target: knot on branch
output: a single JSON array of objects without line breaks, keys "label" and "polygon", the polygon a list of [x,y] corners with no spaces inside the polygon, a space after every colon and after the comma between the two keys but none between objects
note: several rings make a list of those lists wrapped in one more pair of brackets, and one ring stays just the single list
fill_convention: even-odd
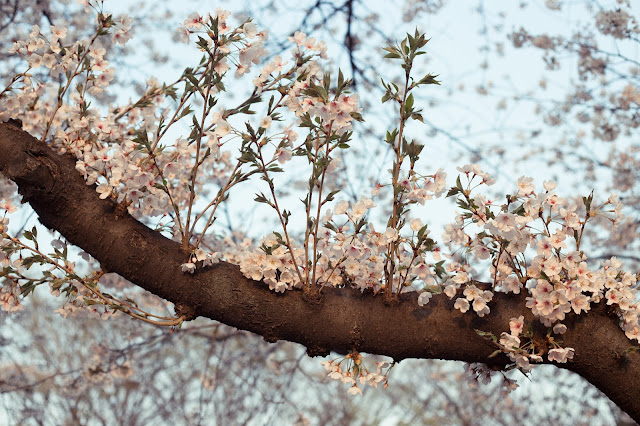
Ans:
[{"label": "knot on branch", "polygon": [[327,348],[319,346],[308,346],[306,352],[309,357],[314,357],[318,356],[323,357],[327,356],[331,353],[330,352]]},{"label": "knot on branch", "polygon": [[319,293],[312,290],[313,291],[305,291],[302,296],[303,300],[307,303],[313,306],[318,306],[322,304],[324,299],[322,295],[322,294]]},{"label": "knot on branch", "polygon": [[185,321],[189,321],[195,319],[197,315],[196,316],[196,311],[193,306],[182,303],[176,303],[175,306],[175,312],[178,317],[183,317]]}]

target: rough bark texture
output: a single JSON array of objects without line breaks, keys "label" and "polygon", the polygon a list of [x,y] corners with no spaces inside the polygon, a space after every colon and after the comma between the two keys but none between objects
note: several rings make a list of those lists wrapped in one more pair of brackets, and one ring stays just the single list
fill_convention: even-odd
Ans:
[{"label": "rough bark texture", "polygon": [[[125,213],[117,212],[113,202],[99,199],[94,186],[88,186],[75,169],[75,160],[67,156],[60,156],[16,126],[6,123],[0,125],[0,171],[17,184],[25,202],[30,203],[43,225],[62,234],[68,241],[90,253],[108,270],[117,273],[144,289],[174,303],[181,313],[207,317],[263,336],[267,341],[286,340],[306,345],[309,355],[323,355],[331,351],[345,353],[353,349],[364,352],[387,355],[397,360],[408,358],[434,358],[485,363],[499,367],[508,363],[505,356],[488,357],[497,348],[476,334],[474,328],[498,334],[508,330],[509,319],[524,314],[528,321],[534,320],[522,294],[518,296],[496,293],[490,305],[491,313],[482,319],[473,313],[461,314],[445,295],[435,295],[425,307],[418,306],[415,294],[403,295],[399,301],[386,303],[384,299],[349,289],[324,289],[321,300],[307,300],[302,292],[294,291],[279,294],[269,291],[267,285],[243,277],[237,266],[223,262],[190,275],[181,272],[180,265],[187,259],[179,244],[150,229]],[[634,346],[619,328],[617,318],[607,313],[607,307],[601,304],[581,316],[570,315],[565,322],[569,329],[563,337],[564,346],[576,348],[574,360],[561,366],[578,373],[597,387],[636,420],[640,422],[640,352],[628,350]]]}]

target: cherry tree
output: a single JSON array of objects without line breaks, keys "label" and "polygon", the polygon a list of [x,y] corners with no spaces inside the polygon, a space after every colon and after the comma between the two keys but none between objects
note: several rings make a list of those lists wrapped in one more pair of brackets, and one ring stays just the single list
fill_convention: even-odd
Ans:
[{"label": "cherry tree", "polygon": [[[0,96],[0,169],[7,180],[2,181],[2,308],[19,312],[38,286],[46,287],[63,301],[57,312],[63,316],[89,313],[104,318],[125,315],[147,323],[175,328],[200,316],[264,336],[269,343],[284,340],[304,344],[309,356],[342,354],[323,363],[329,377],[348,383],[347,393],[360,394],[364,386],[387,386],[389,370],[406,358],[436,358],[466,361],[478,379],[516,369],[526,373],[539,363],[551,363],[581,374],[638,421],[640,414],[634,381],[639,377],[637,278],[614,257],[592,264],[586,238],[591,224],[600,221],[616,226],[624,219],[617,195],[593,193],[567,198],[552,180],[537,182],[523,175],[500,203],[485,194],[495,179],[475,164],[461,166],[453,184],[442,170],[423,171],[419,161],[426,147],[407,138],[407,128],[425,120],[414,94],[440,83],[434,73],[415,75],[414,66],[426,51],[428,38],[417,31],[385,48],[387,58],[400,64],[402,81],[382,81],[383,103],[391,104],[398,121],[383,138],[392,153],[388,175],[354,201],[341,197],[340,159],[356,142],[352,128],[364,118],[358,95],[351,90],[351,80],[326,68],[326,44],[299,31],[290,37],[291,52],[265,60],[268,34],[248,19],[234,26],[228,11],[188,16],[179,35],[202,51],[202,58],[171,84],[151,80],[138,100],[98,107],[115,74],[106,53],[129,38],[131,20],[109,16],[100,3],[87,3],[97,14],[97,27],[86,39],[70,40],[64,28],[34,26],[26,39],[15,41],[10,52],[22,58],[23,70],[14,74]],[[227,200],[247,197],[245,187],[255,189],[252,203],[265,206],[279,224],[258,241],[215,230]],[[455,198],[460,209],[440,239],[430,235],[429,218],[413,209],[441,196]],[[13,235],[8,227],[18,200],[31,206],[44,227],[60,234],[52,242],[43,241],[37,227]],[[289,170],[307,173],[306,184],[294,202],[279,189]],[[173,314],[161,313],[133,289],[119,287],[121,278],[175,305]],[[225,93],[231,79],[245,79],[252,88],[249,96],[238,101]],[[371,363],[363,353],[390,356],[394,362]],[[505,388],[514,387],[513,381],[503,374]]]}]

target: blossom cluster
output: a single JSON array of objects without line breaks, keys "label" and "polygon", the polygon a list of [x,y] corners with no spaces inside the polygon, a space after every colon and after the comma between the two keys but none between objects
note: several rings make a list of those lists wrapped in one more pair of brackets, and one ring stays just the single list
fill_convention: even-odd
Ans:
[{"label": "blossom cluster", "polygon": [[[21,304],[20,299],[21,294],[19,284],[15,281],[10,280],[6,280],[0,288],[0,307],[3,311],[10,312],[15,312],[24,309],[24,306]],[[6,262],[6,258],[1,260],[4,268]],[[0,254],[0,258],[3,258],[2,254]]]},{"label": "blossom cluster", "polygon": [[[492,377],[498,372],[489,368],[486,364],[480,363],[466,363],[464,367],[464,373],[463,377],[465,377],[468,386],[473,389],[478,388],[480,383],[483,385],[487,385],[492,381]],[[500,384],[500,388],[501,395],[506,396],[518,387],[516,381],[506,376],[504,372],[502,372],[502,380]]]},{"label": "blossom cluster", "polygon": [[[18,197],[17,196],[16,185],[10,180],[1,175],[0,176],[0,210],[3,210],[7,213],[14,213],[17,209],[16,202]],[[0,232],[3,232],[3,223],[4,222],[0,221]]]},{"label": "blossom cluster", "polygon": [[[615,257],[605,261],[597,270],[588,266],[587,257],[581,247],[584,230],[588,222],[599,218],[609,221],[615,226],[623,219],[622,206],[615,194],[597,206],[592,195],[582,198],[581,203],[558,196],[554,191],[556,183],[545,181],[543,190],[537,192],[532,178],[523,177],[518,180],[515,195],[507,196],[507,204],[497,205],[480,195],[472,195],[472,185],[488,184],[486,175],[473,165],[459,170],[466,172],[467,183],[466,187],[459,179],[448,195],[458,195],[458,204],[463,210],[454,224],[448,226],[443,236],[444,243],[453,251],[460,246],[466,251],[465,260],[454,258],[450,264],[457,266],[444,291],[451,299],[461,291],[464,297],[457,298],[454,307],[465,313],[471,301],[484,306],[483,295],[489,301],[494,291],[519,294],[523,290],[529,293],[526,304],[543,325],[553,329],[553,333],[562,334],[567,328],[562,322],[570,312],[578,314],[591,310],[592,303],[605,302],[613,307],[628,338],[638,340],[640,309],[636,274],[622,270],[622,263]],[[557,341],[549,337],[544,347],[537,347],[532,343],[530,334],[525,334],[526,342],[521,341],[524,316],[510,320],[511,333],[503,333],[498,343],[520,370],[528,371],[531,367],[529,361],[542,361],[542,355],[546,353],[549,361],[564,362],[573,357],[573,348],[561,348]],[[480,278],[469,275],[471,261],[480,263],[491,258],[489,290],[481,290],[471,283]],[[475,309],[479,316],[484,312]]]},{"label": "blossom cluster", "polygon": [[[208,13],[201,15],[196,12],[192,13],[177,30],[177,34],[181,41],[189,43],[191,34],[201,34],[206,37],[199,37],[198,47],[203,51],[211,50],[217,43],[221,53],[227,55],[231,50],[231,42],[237,42],[242,40],[242,46],[238,52],[235,76],[240,77],[250,71],[252,64],[258,64],[267,53],[263,43],[268,39],[268,32],[264,31],[259,32],[255,23],[248,21],[234,29],[227,21],[231,15],[231,12],[218,7],[213,15]],[[223,57],[216,65],[215,70],[220,75],[224,74],[230,67],[227,58]],[[229,43],[219,43],[221,35],[227,35],[226,39]],[[242,36],[239,39],[233,36]]]},{"label": "blossom cluster", "polygon": [[[321,286],[352,286],[362,291],[370,290],[378,294],[384,287],[384,277],[385,253],[389,242],[401,240],[400,249],[398,253],[398,277],[408,286],[417,280],[430,285],[435,284],[436,274],[436,266],[434,260],[440,261],[440,256],[433,245],[433,254],[430,259],[427,252],[422,252],[418,257],[410,245],[420,240],[427,241],[429,232],[419,219],[414,219],[411,224],[412,233],[406,236],[400,235],[396,229],[388,227],[382,232],[376,231],[375,226],[370,222],[363,228],[365,214],[376,205],[371,198],[362,197],[359,201],[351,205],[346,201],[339,202],[333,210],[328,209],[321,218],[323,225],[319,230],[316,245],[319,254],[316,263],[316,283]],[[300,288],[307,280],[310,269],[303,266],[296,270],[291,254],[277,233],[272,233],[263,239],[261,248],[243,252],[243,254],[234,258],[246,276],[255,280],[264,280],[272,290],[282,292],[288,289]],[[304,265],[304,248],[294,246],[293,255],[297,265]],[[426,302],[431,293],[425,292],[421,300]],[[441,172],[436,179],[442,179]]]},{"label": "blossom cluster", "polygon": [[[419,218],[409,220],[411,233],[402,230],[405,220],[406,206],[417,203],[421,204],[444,193],[446,188],[446,175],[441,169],[432,175],[421,175],[413,169],[423,147],[413,142],[408,143],[397,129],[387,134],[387,140],[401,160],[397,161],[392,172],[393,177],[390,185],[377,184],[372,192],[375,197],[386,185],[394,189],[398,206],[383,231],[377,231],[373,223],[367,220],[367,212],[377,206],[371,198],[363,197],[351,205],[345,200],[337,202],[332,210],[326,208],[338,191],[324,195],[324,184],[336,167],[337,159],[333,157],[334,150],[348,148],[352,122],[360,119],[357,96],[348,91],[349,82],[339,72],[336,88],[331,88],[331,75],[324,73],[321,80],[317,77],[318,69],[310,67],[305,73],[308,77],[295,82],[287,93],[285,103],[299,118],[299,125],[310,128],[305,144],[294,150],[297,155],[306,157],[312,167],[308,194],[303,201],[309,226],[305,233],[302,244],[297,244],[289,234],[288,219],[292,213],[280,207],[272,186],[271,197],[259,194],[256,201],[270,205],[279,215],[283,230],[272,233],[263,240],[260,248],[235,257],[245,275],[256,280],[262,279],[275,291],[311,286],[317,291],[323,286],[351,286],[376,293],[398,294],[414,282],[420,282],[420,288],[431,285],[438,274],[445,273],[432,260],[441,261],[435,241],[428,237],[429,231]],[[396,98],[401,104],[402,121],[421,119],[420,111],[413,107],[413,95],[407,95],[411,89],[422,84],[438,84],[432,75],[428,75],[413,84],[407,80],[403,101],[397,86],[384,84],[388,91],[387,98]],[[389,48],[397,59],[406,54],[406,61],[412,61],[427,42],[423,35],[417,33],[402,42],[407,45],[407,51],[399,47]],[[252,161],[266,182],[271,182],[270,169],[256,160],[262,157],[260,143]],[[291,40],[310,49],[318,49],[318,44],[301,33],[296,33]],[[420,296],[420,304],[427,304],[432,293],[426,292]],[[410,160],[410,170],[401,170],[404,157]],[[434,253],[430,260],[427,253]],[[392,258],[394,266],[388,265]]]},{"label": "blossom cluster", "polygon": [[[531,361],[536,362],[540,362],[543,360],[542,355],[546,352],[548,360],[560,363],[564,363],[573,358],[574,353],[574,349],[569,347],[562,348],[557,340],[550,333],[546,336],[546,340],[541,347],[532,338],[533,334],[531,330],[525,329],[524,316],[511,319],[509,324],[510,328],[510,333],[503,332],[498,343],[502,350],[515,364],[517,368],[524,372],[529,372],[532,368]],[[557,335],[563,334],[567,328],[564,324],[558,323],[553,327],[552,332]]]},{"label": "blossom cluster", "polygon": [[[88,272],[83,276],[79,271],[83,269],[97,269],[91,257],[86,252],[81,252],[78,257],[85,262],[81,267],[77,268],[75,260],[71,262],[66,242],[58,239],[51,241],[52,253],[46,253],[39,247],[37,227],[23,231],[22,239],[9,236],[7,227],[9,220],[5,217],[0,222],[0,277],[2,284],[0,288],[0,309],[10,312],[24,310],[23,300],[39,286],[47,285],[52,296],[59,297],[64,296],[64,303],[53,312],[65,317],[70,316],[90,316],[105,320],[122,313],[143,321],[159,325],[176,326],[182,323],[183,318],[161,317],[145,311],[139,304],[129,297],[118,298],[101,290],[98,285],[105,286],[116,281],[110,275],[103,272]],[[30,269],[35,265],[41,266],[36,270]],[[41,267],[47,268],[42,272]]]},{"label": "blossom cluster", "polygon": [[364,364],[362,355],[357,352],[351,352],[344,357],[329,361],[325,361],[321,363],[328,373],[327,376],[332,379],[341,381],[342,383],[351,385],[347,393],[352,395],[363,394],[362,388],[357,385],[359,384],[364,386],[368,385],[376,388],[382,382],[385,389],[388,385],[388,375],[394,364],[387,362],[376,362],[376,372],[370,372]]}]

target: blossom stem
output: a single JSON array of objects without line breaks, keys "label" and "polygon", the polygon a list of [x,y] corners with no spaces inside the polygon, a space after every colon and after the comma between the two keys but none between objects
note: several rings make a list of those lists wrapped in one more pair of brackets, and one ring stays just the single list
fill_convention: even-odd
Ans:
[{"label": "blossom stem", "polygon": [[[405,83],[403,94],[400,103],[400,122],[397,140],[397,147],[394,142],[393,148],[396,154],[396,158],[392,178],[392,187],[394,196],[392,216],[389,224],[389,228],[396,229],[399,222],[399,213],[402,196],[402,192],[398,187],[399,176],[402,162],[402,143],[405,124],[407,118],[405,112],[405,105],[409,89],[410,73],[411,65],[407,63]],[[387,258],[385,262],[386,282],[385,294],[389,299],[393,293],[394,279],[396,263],[395,261],[398,256],[399,238],[389,243],[387,253]],[[398,294],[400,290],[398,287]]]}]

